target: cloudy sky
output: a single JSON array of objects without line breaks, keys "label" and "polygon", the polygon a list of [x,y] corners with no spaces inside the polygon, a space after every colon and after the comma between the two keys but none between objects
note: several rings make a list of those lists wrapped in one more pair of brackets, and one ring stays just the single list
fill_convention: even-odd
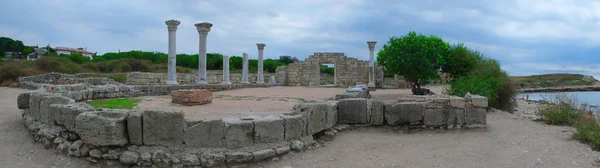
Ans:
[{"label": "cloudy sky", "polygon": [[90,51],[100,53],[133,50],[155,51],[166,52],[168,38],[165,20],[176,19],[182,22],[177,31],[177,53],[198,53],[198,34],[193,24],[201,22],[210,22],[214,25],[208,36],[208,51],[237,56],[246,51],[254,59],[257,54],[256,43],[266,43],[265,57],[276,58],[281,55],[292,55],[302,60],[315,52],[343,52],[350,57],[368,60],[368,49],[366,41],[378,41],[376,51],[392,36],[402,36],[410,31],[439,36],[451,43],[461,42],[482,52],[487,56],[499,60],[503,68],[511,75],[525,75],[562,72],[587,74],[600,78],[600,1],[590,0],[464,0],[456,1],[434,0],[217,0],[9,0],[2,0],[0,4],[0,35],[22,40],[27,45],[44,45],[74,47],[85,47]]}]

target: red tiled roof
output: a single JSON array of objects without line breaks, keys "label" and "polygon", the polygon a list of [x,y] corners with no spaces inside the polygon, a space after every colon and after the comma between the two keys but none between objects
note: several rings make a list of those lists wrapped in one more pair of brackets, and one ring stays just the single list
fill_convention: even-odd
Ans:
[{"label": "red tiled roof", "polygon": [[59,51],[67,51],[81,53],[92,54],[94,54],[90,52],[83,49],[76,48],[60,47],[55,47],[54,50]]}]

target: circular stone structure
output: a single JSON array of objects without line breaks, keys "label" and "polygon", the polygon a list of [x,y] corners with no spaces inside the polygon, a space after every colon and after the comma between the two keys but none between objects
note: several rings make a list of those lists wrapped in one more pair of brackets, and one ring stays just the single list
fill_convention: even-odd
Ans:
[{"label": "circular stone structure", "polygon": [[182,90],[172,91],[170,95],[172,99],[171,103],[180,104],[188,106],[201,105],[211,103],[213,99],[213,93],[205,89],[191,89],[189,90]]}]

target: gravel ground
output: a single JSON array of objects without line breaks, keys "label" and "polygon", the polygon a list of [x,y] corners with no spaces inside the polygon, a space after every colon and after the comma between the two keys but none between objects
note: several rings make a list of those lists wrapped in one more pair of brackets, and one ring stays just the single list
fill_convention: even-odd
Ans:
[{"label": "gravel ground", "polygon": [[[488,113],[488,129],[482,129],[443,131],[427,130],[411,133],[397,132],[385,127],[364,128],[342,132],[333,141],[325,143],[323,147],[303,152],[295,152],[267,161],[249,165],[249,167],[282,168],[325,167],[454,167],[538,167],[543,168],[594,167],[594,163],[600,156],[599,152],[592,151],[589,146],[570,139],[573,129],[569,127],[544,125],[521,116],[499,111]],[[17,95],[28,90],[9,88],[0,88],[0,130],[2,134],[0,138],[0,167],[95,167],[82,159],[69,157],[54,150],[45,149],[40,143],[36,143],[24,127],[16,103]]]}]

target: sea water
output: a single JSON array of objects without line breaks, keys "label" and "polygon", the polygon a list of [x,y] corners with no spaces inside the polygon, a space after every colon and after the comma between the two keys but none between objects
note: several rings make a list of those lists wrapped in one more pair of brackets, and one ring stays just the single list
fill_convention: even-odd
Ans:
[{"label": "sea water", "polygon": [[567,98],[575,99],[578,103],[582,104],[586,104],[590,106],[596,106],[600,105],[600,92],[598,91],[587,91],[585,92],[543,92],[525,93],[521,93],[516,95],[516,98],[527,98],[527,94],[529,96],[529,100],[543,100],[550,101],[554,100],[557,96],[567,96]]}]

